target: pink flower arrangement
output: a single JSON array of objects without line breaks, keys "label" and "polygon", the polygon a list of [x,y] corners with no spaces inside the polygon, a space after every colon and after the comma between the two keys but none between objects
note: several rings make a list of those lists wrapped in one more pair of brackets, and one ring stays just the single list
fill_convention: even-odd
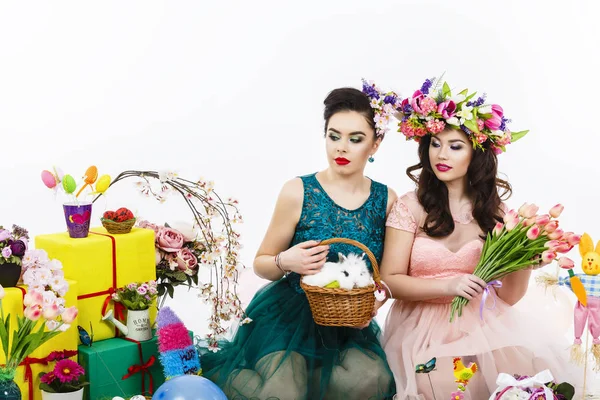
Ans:
[{"label": "pink flower arrangement", "polygon": [[0,226],[0,265],[7,263],[14,263],[21,266],[22,259],[27,249],[29,240],[28,231],[25,229],[16,225],[12,225],[12,230],[8,230]]},{"label": "pink flower arrangement", "polygon": [[503,108],[496,104],[486,104],[485,95],[475,98],[476,92],[469,94],[467,89],[453,95],[449,85],[439,79],[433,78],[425,81],[420,89],[414,92],[412,97],[402,100],[395,110],[400,119],[399,131],[404,134],[407,140],[413,139],[419,141],[420,137],[430,134],[434,135],[442,131],[449,126],[461,130],[467,134],[476,148],[483,148],[483,143],[490,141],[490,148],[497,154],[504,152],[507,145],[523,137],[528,131],[515,132],[511,133],[506,125],[511,121],[505,117]]},{"label": "pink flower arrangement", "polygon": [[400,104],[400,99],[398,95],[392,91],[384,92],[371,81],[367,81],[363,79],[362,82],[362,92],[367,95],[370,100],[370,105],[374,112],[375,132],[378,137],[383,138],[389,129],[388,126],[390,120],[390,116],[394,114],[396,109]]},{"label": "pink flower arrangement", "polygon": [[39,374],[40,380],[40,390],[50,393],[66,393],[75,392],[81,389],[89,383],[84,380],[85,371],[83,367],[76,362],[69,359],[61,359],[57,361],[53,370],[47,373],[43,372]]},{"label": "pink flower arrangement", "polygon": [[153,280],[146,283],[130,283],[124,287],[118,289],[112,296],[113,301],[121,303],[129,310],[145,310],[149,308],[156,299],[158,293],[156,281]]},{"label": "pink flower arrangement", "polygon": [[[19,316],[17,327],[11,333],[10,315],[5,317],[3,310],[1,310],[0,333],[0,340],[7,363],[0,368],[0,375],[12,379],[19,364],[37,348],[58,334],[68,329],[79,313],[76,307],[65,308],[65,301],[63,297],[69,288],[62,274],[62,264],[57,260],[50,260],[45,250],[27,250],[22,259],[24,271],[23,278],[24,282],[28,287],[28,292],[24,297],[23,303],[24,309],[23,316]],[[5,292],[0,285],[0,305]],[[45,330],[43,325],[39,327],[40,321],[45,324]],[[9,347],[9,337],[12,337],[12,342]]]},{"label": "pink flower arrangement", "polygon": [[[559,228],[559,223],[557,219],[565,208],[559,204],[551,208],[548,214],[538,215],[539,206],[532,204],[524,203],[518,211],[510,210],[504,215],[503,222],[498,222],[485,241],[480,260],[475,269],[474,274],[489,284],[484,292],[480,310],[481,315],[486,298],[492,294],[493,289],[488,286],[500,287],[502,283],[498,280],[513,272],[535,266],[545,265],[557,258],[558,254],[568,253],[573,247],[579,243],[581,236],[571,232],[565,232]],[[453,321],[455,314],[461,316],[463,308],[469,301],[462,297],[455,297],[452,303],[450,321]]]},{"label": "pink flower arrangement", "polygon": [[139,227],[155,230],[155,246],[158,289],[158,296],[162,298],[160,304],[164,303],[167,294],[172,298],[174,294],[174,287],[182,284],[190,286],[198,284],[198,272],[199,264],[204,262],[209,258],[204,254],[206,249],[203,243],[196,238],[197,234],[193,227],[185,224],[167,225],[157,225],[144,220],[139,222]]}]

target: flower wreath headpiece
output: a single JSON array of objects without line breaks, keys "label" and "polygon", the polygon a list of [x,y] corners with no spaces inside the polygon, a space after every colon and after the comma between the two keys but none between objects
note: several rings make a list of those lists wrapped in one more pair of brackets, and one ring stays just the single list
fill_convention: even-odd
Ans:
[{"label": "flower wreath headpiece", "polygon": [[375,115],[374,119],[376,136],[383,138],[389,129],[388,125],[390,121],[390,116],[393,116],[397,111],[401,104],[401,99],[395,92],[391,91],[385,93],[372,82],[362,79],[362,92],[368,96],[370,100],[370,104],[374,111]]},{"label": "flower wreath headpiece", "polygon": [[397,109],[400,121],[398,130],[405,135],[407,140],[413,139],[418,142],[420,138],[428,134],[434,135],[444,130],[448,125],[464,131],[472,141],[473,147],[483,149],[482,144],[489,140],[492,149],[496,154],[500,154],[506,150],[506,145],[514,142],[526,135],[528,131],[511,132],[506,125],[511,121],[505,117],[502,107],[496,104],[486,104],[486,94],[474,99],[476,92],[469,94],[467,89],[453,95],[448,84],[440,79],[426,79],[420,90],[415,91],[412,98],[405,98]]}]

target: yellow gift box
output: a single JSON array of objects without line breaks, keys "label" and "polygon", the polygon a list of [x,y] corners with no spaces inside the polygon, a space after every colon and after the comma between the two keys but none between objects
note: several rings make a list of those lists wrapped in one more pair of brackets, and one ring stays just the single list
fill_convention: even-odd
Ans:
[{"label": "yellow gift box", "polygon": [[[17,370],[15,381],[19,386],[21,390],[23,399],[36,400],[41,400],[41,393],[39,389],[39,385],[40,381],[38,376],[40,372],[47,372],[54,368],[54,363],[48,363],[47,358],[52,351],[77,351],[78,343],[77,317],[68,329],[46,342],[31,353]],[[17,326],[17,316],[23,316],[23,302],[24,292],[18,288],[5,288],[5,296],[2,300],[2,309],[6,317],[10,313],[11,330],[13,333]],[[66,302],[65,307],[77,306],[78,285],[75,281],[66,279],[69,285],[69,289],[64,297]],[[3,350],[0,353],[0,365],[6,362]],[[18,286],[26,291],[28,286]],[[26,374],[32,380],[25,380]],[[75,362],[78,358],[74,356],[72,358]],[[42,324],[43,320],[41,318],[38,324]]]},{"label": "yellow gift box", "polygon": [[[79,324],[91,335],[93,330],[93,341],[99,341],[114,337],[117,332],[111,323],[102,320],[103,315],[112,303],[111,296],[115,289],[122,287],[132,282],[145,282],[156,279],[154,235],[154,231],[149,229],[133,228],[130,233],[110,235],[103,227],[91,229],[87,238],[70,238],[67,232],[35,236],[35,248],[46,250],[50,258],[61,260],[66,278],[76,280],[79,286],[78,304],[79,314]],[[156,311],[153,306],[150,313],[151,323],[155,321]]]}]

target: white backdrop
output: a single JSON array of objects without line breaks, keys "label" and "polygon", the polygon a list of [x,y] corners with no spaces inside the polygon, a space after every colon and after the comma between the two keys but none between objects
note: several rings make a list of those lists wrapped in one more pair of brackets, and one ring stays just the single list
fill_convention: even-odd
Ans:
[{"label": "white backdrop", "polygon": [[[531,133],[500,157],[500,169],[511,181],[515,193],[508,205],[517,207],[526,200],[547,208],[560,201],[567,206],[561,221],[568,229],[600,239],[597,186],[598,164],[597,113],[600,31],[596,18],[600,10],[596,1],[468,1],[322,1],[301,2],[261,1],[168,1],[40,2],[3,1],[0,5],[0,151],[2,162],[0,209],[0,225],[21,224],[35,234],[65,230],[60,200],[40,183],[40,171],[57,164],[66,172],[80,177],[91,163],[113,176],[126,169],[170,169],[191,180],[201,176],[215,181],[217,193],[238,198],[245,223],[242,227],[243,259],[248,269],[241,278],[242,296],[246,303],[262,283],[251,271],[253,257],[267,227],[278,191],[285,180],[325,168],[322,102],[329,90],[341,86],[360,87],[361,76],[408,96],[427,78],[446,72],[445,77],[456,90],[466,88],[488,93],[488,100],[502,105],[515,130],[530,129]],[[417,160],[415,143],[405,143],[400,134],[391,131],[366,173],[402,193],[413,187],[403,171]],[[93,211],[96,222],[104,210],[127,206],[142,216],[158,222],[190,218],[187,208],[177,199],[162,205],[136,194],[131,180],[114,187]],[[194,332],[206,332],[206,312],[193,293],[178,293],[172,305]],[[579,263],[580,257],[574,252],[570,255]]]}]

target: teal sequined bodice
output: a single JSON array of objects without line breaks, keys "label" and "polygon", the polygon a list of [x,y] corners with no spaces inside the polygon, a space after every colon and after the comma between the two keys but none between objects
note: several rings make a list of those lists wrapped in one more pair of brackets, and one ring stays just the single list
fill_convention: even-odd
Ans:
[{"label": "teal sequined bodice", "polygon": [[[363,205],[354,210],[348,210],[338,205],[329,197],[316,178],[315,174],[301,177],[304,187],[304,197],[301,215],[290,247],[302,242],[312,240],[319,241],[336,237],[352,239],[362,243],[371,250],[378,262],[381,261],[385,231],[386,213],[388,194],[387,186],[372,180],[370,195]],[[362,250],[352,245],[341,243],[335,243],[330,245],[328,261],[338,261],[338,252],[346,255],[350,253],[362,254]],[[290,283],[298,292],[303,292],[299,285],[300,275],[291,272],[288,276]]]}]

